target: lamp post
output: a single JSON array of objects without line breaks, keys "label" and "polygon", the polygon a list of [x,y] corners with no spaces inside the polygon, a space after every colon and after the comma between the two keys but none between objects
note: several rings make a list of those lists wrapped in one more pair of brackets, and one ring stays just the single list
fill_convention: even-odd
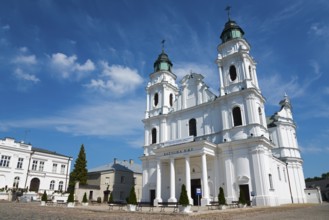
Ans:
[{"label": "lamp post", "polygon": [[288,163],[286,163],[286,167],[288,180],[289,187],[291,198],[291,202],[294,203],[293,200],[292,192],[291,187],[289,174],[288,167]]}]

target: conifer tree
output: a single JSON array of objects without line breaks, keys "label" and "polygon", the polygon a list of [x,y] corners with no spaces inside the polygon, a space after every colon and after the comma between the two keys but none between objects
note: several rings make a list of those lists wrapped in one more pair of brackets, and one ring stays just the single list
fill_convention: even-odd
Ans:
[{"label": "conifer tree", "polygon": [[226,205],[226,200],[224,195],[224,191],[222,187],[220,187],[218,198],[219,205]]},{"label": "conifer tree", "polygon": [[183,206],[185,206],[189,205],[189,201],[185,185],[183,184],[182,184],[180,197],[179,200],[179,204]]},{"label": "conifer tree", "polygon": [[69,186],[71,190],[73,190],[75,185],[75,182],[79,181],[81,185],[85,185],[87,182],[87,163],[86,156],[85,152],[84,145],[82,144],[77,158],[75,162],[74,168],[70,175],[70,181]]},{"label": "conifer tree", "polygon": [[127,203],[133,205],[137,205],[137,200],[134,186],[133,186],[130,191],[129,197],[128,198]]}]

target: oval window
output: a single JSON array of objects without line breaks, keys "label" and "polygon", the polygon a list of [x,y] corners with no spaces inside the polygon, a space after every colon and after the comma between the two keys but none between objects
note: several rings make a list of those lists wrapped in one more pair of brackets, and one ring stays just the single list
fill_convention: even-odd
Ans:
[{"label": "oval window", "polygon": [[155,93],[154,96],[154,106],[157,106],[158,104],[158,93]]},{"label": "oval window", "polygon": [[234,65],[230,66],[229,72],[231,81],[234,81],[237,77],[236,69]]}]

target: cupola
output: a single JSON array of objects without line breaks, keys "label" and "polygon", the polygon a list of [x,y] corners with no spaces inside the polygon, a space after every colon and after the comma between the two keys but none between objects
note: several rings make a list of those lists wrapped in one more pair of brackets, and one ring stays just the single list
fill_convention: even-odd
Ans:
[{"label": "cupola", "polygon": [[163,49],[162,52],[158,57],[158,58],[154,63],[154,72],[160,71],[162,70],[171,72],[172,67],[173,65],[168,56],[164,51]]},{"label": "cupola", "polygon": [[238,38],[243,38],[244,32],[240,26],[238,26],[236,22],[229,19],[226,23],[223,31],[222,32],[220,37],[222,41],[222,43],[224,43],[230,40]]}]

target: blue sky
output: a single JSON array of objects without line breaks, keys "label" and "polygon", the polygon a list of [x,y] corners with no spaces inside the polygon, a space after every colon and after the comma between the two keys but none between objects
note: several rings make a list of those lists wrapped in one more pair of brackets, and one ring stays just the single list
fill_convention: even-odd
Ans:
[{"label": "blue sky", "polygon": [[114,157],[123,160],[133,159],[140,163],[138,157],[142,155],[142,146],[144,137],[142,120],[145,109],[145,87],[153,68],[153,64],[161,50],[161,40],[166,39],[165,49],[174,65],[174,71],[179,79],[191,71],[203,74],[208,85],[218,95],[218,75],[215,61],[217,54],[216,48],[220,41],[219,37],[227,19],[225,8],[228,4],[232,6],[231,17],[245,30],[245,37],[252,46],[251,52],[257,63],[257,73],[263,94],[267,100],[266,107],[267,116],[279,110],[279,103],[285,92],[290,96],[293,106],[294,118],[298,127],[297,134],[304,161],[305,177],[318,176],[328,171],[329,145],[328,141],[329,133],[329,2],[325,0],[289,0],[267,1],[169,0],[165,1],[155,0],[83,0],[78,1],[62,0],[17,1],[13,0],[0,0],[0,138],[9,137],[29,142],[34,146],[56,151],[76,158],[81,144],[85,145],[89,169],[113,161]]}]

